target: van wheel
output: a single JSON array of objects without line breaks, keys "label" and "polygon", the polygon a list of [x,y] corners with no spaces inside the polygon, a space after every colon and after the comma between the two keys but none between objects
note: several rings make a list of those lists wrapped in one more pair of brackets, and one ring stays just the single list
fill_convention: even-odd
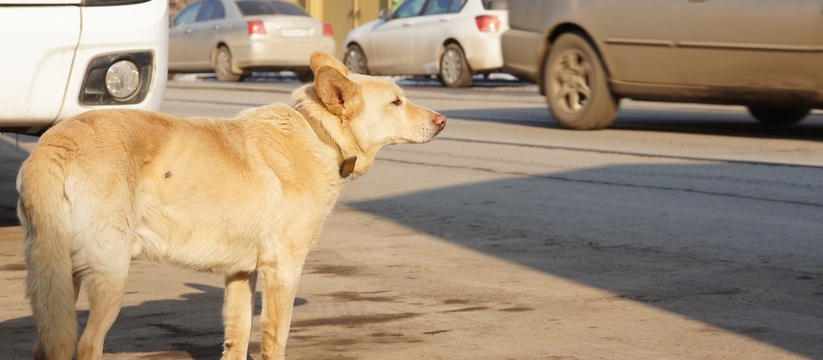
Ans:
[{"label": "van wheel", "polygon": [[351,44],[346,50],[344,57],[344,64],[348,69],[354,73],[359,74],[363,74],[368,75],[367,60],[365,55],[362,49],[356,44]]},{"label": "van wheel", "polygon": [[578,33],[572,32],[560,35],[551,46],[550,52],[543,69],[543,82],[547,104],[552,115],[557,123],[565,128],[580,130],[593,130],[606,128],[612,124],[617,113],[618,106],[616,100],[609,90],[607,82],[607,75],[597,53],[586,39]]},{"label": "van wheel", "polygon": [[469,86],[472,80],[472,75],[464,54],[460,46],[456,44],[448,44],[440,60],[440,69],[439,80],[446,86],[456,88],[465,87]]},{"label": "van wheel", "polygon": [[216,57],[215,66],[215,70],[216,76],[218,81],[225,82],[238,82],[241,78],[241,74],[234,74],[232,71],[232,60],[231,53],[227,47],[221,46],[218,50]]},{"label": "van wheel", "polygon": [[766,124],[793,124],[801,121],[810,113],[811,109],[809,108],[789,108],[767,107],[754,107],[750,106],[748,109],[751,115],[760,122]]}]

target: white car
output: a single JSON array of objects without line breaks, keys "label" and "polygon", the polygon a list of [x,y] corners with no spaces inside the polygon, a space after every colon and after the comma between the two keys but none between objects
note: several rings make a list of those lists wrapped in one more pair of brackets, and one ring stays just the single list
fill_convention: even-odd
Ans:
[{"label": "white car", "polygon": [[168,28],[168,0],[0,0],[0,36],[3,40],[3,65],[0,72],[0,131],[30,134],[39,134],[58,122],[88,110],[115,107],[158,111],[162,103],[167,79]]},{"label": "white car", "polygon": [[508,28],[508,14],[505,8],[506,2],[498,0],[407,0],[392,13],[382,11],[379,19],[353,29],[344,40],[344,63],[352,72],[375,75],[437,75],[441,82],[448,87],[464,87],[470,85],[473,74],[486,74],[499,70],[503,65],[501,50],[501,36]]}]

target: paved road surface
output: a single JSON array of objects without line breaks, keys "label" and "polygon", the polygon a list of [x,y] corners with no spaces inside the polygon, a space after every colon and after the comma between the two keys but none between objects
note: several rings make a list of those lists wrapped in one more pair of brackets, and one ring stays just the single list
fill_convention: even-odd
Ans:
[{"label": "paved road surface", "polygon": [[[736,125],[741,113],[673,113],[698,131],[656,131],[646,117],[662,116],[639,107],[622,112],[622,129],[599,132],[565,132],[534,122],[538,109],[532,102],[513,106],[505,111],[520,119],[512,122],[492,110],[467,113],[469,107],[482,107],[482,97],[456,102],[430,96],[421,102],[452,116],[442,139],[426,145],[395,146],[384,150],[371,172],[346,188],[316,248],[310,254],[298,294],[287,354],[289,359],[786,359],[823,358],[823,259],[820,248],[823,237],[823,168],[813,163],[823,149],[820,140],[794,136],[766,139],[744,135],[724,136],[702,121],[703,117],[733,118],[726,129],[749,132],[750,125]],[[137,258],[133,264],[124,307],[106,342],[107,359],[214,359],[220,357],[222,280],[216,276],[161,266]],[[35,340],[22,286],[25,270],[19,246],[19,227],[11,226],[9,200],[2,200],[4,224],[0,236],[0,359],[26,358]],[[12,197],[15,168],[26,152],[0,141],[2,198]],[[205,96],[201,91],[171,90],[167,95],[170,112],[221,111],[193,100]],[[222,108],[242,107],[235,98],[242,95],[250,105],[280,94],[220,94]],[[252,358],[259,359],[259,331],[253,334]],[[80,322],[87,316],[81,294]],[[513,141],[496,141],[502,133]]]}]

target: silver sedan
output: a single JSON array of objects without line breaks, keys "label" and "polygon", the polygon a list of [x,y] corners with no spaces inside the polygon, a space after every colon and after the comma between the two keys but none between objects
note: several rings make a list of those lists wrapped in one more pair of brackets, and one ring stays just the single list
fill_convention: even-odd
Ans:
[{"label": "silver sedan", "polygon": [[330,24],[311,17],[305,10],[293,2],[276,0],[201,0],[188,5],[173,19],[169,33],[169,72],[215,72],[219,81],[238,81],[254,71],[294,71],[302,81],[312,81],[312,75],[309,65],[310,54],[317,49],[332,54],[336,47]]}]

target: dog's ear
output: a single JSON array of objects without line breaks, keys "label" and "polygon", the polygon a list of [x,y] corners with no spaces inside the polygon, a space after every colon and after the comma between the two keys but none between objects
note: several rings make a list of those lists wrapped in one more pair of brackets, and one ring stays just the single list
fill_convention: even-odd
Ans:
[{"label": "dog's ear", "polygon": [[361,106],[362,100],[359,85],[353,82],[342,73],[335,68],[330,66],[321,66],[315,73],[315,87],[319,97],[329,111],[336,115],[350,117],[354,115]]},{"label": "dog's ear", "polygon": [[317,75],[318,70],[324,66],[329,66],[334,68],[346,76],[351,75],[351,71],[342,63],[338,60],[332,56],[324,52],[320,51],[316,51],[311,54],[310,60],[310,66],[314,74]]}]

